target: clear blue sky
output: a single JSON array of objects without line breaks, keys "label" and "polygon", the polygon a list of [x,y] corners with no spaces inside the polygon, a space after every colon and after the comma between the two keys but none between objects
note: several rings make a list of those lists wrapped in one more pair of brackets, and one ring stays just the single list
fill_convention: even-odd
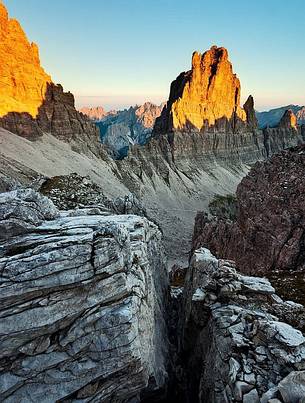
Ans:
[{"label": "clear blue sky", "polygon": [[270,107],[292,103],[305,104],[305,0],[258,0],[254,1],[240,0],[62,0],[3,0],[11,15],[20,21],[30,40],[38,43],[43,66],[56,82],[63,84],[64,88],[74,93],[78,104],[104,104],[107,108],[125,106],[149,100],[157,102],[167,99],[170,83],[180,72],[190,68],[191,53],[195,50],[204,51],[214,44],[228,48],[233,66],[241,81],[243,99],[250,93],[255,97],[257,109],[261,110]]}]

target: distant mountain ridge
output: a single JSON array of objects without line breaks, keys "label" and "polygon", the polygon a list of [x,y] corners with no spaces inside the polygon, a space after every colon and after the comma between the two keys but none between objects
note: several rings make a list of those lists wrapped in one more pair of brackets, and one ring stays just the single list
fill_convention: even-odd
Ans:
[{"label": "distant mountain ridge", "polygon": [[90,107],[85,106],[78,109],[78,111],[82,113],[94,121],[99,121],[109,115],[114,115],[118,112],[115,110],[106,111],[102,106]]},{"label": "distant mountain ridge", "polygon": [[165,104],[156,105],[150,102],[146,102],[142,105],[131,106],[129,109],[122,110],[112,114],[110,113],[96,123],[100,130],[102,142],[104,143],[115,158],[119,159],[125,157],[128,153],[129,147],[136,144],[143,145],[150,139],[156,119],[160,116],[163,108]]},{"label": "distant mountain ridge", "polygon": [[268,111],[256,112],[256,116],[258,121],[259,129],[263,129],[267,127],[274,127],[278,125],[286,110],[290,110],[296,115],[298,124],[305,124],[305,106],[300,106],[291,104],[289,105],[277,108],[271,109]]}]

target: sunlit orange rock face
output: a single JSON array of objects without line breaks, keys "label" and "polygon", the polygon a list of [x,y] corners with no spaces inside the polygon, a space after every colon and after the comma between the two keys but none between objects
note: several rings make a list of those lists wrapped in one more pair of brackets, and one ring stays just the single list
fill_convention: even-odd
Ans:
[{"label": "sunlit orange rock face", "polygon": [[43,102],[48,83],[51,83],[51,78],[43,69],[40,65],[39,54],[37,45],[29,42],[19,23],[14,19],[9,19],[7,11],[3,4],[0,1],[0,101],[0,118],[10,112],[28,112],[32,117],[36,117],[39,108]]},{"label": "sunlit orange rock face", "polygon": [[[196,52],[193,53],[191,70],[180,74],[172,84],[166,110],[158,124],[162,126],[161,131],[184,131],[195,130],[200,131],[211,126],[217,126],[218,123],[223,126],[223,121],[238,120],[242,122],[247,120],[246,113],[240,106],[240,81],[233,72],[232,66],[228,58],[228,53],[225,48],[214,46],[203,54]],[[160,130],[160,126],[156,128]]]}]

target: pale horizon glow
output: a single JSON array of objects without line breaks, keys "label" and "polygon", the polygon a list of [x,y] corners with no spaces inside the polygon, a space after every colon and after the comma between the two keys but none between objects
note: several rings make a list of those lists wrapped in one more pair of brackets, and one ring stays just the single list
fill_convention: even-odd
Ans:
[{"label": "pale horizon glow", "polygon": [[288,8],[286,2],[275,0],[258,0],[254,2],[218,0],[212,2],[204,0],[189,0],[186,5],[184,0],[72,0],[26,0],[3,0],[11,17],[18,19],[30,40],[38,44],[42,65],[56,83],[61,83],[66,91],[72,92],[75,96],[77,106],[102,106],[106,109],[121,109],[148,101],[159,104],[168,99],[170,84],[180,72],[190,70],[191,56],[194,49],[203,52],[215,44],[226,47],[235,72],[241,81],[242,97],[241,104],[251,93],[255,101],[255,108],[260,111],[291,104],[305,105],[305,50],[303,44],[305,33],[305,2],[301,0],[291,0]]}]

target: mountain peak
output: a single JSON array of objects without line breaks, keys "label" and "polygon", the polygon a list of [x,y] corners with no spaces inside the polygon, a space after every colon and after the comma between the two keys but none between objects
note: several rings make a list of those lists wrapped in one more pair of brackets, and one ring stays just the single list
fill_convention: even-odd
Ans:
[{"label": "mountain peak", "polygon": [[156,130],[164,132],[173,131],[188,131],[192,130],[199,131],[203,130],[211,126],[221,127],[226,126],[228,122],[232,121],[232,128],[236,119],[246,122],[246,113],[240,106],[240,81],[233,72],[232,65],[228,58],[228,51],[222,47],[213,46],[202,54],[196,51],[192,56],[192,61],[191,70],[180,74],[175,81],[172,82],[169,99],[164,112],[156,125]]},{"label": "mountain peak", "polygon": [[32,117],[36,117],[39,108],[43,102],[48,84],[52,82],[51,78],[40,65],[39,53],[37,45],[29,42],[22,28],[17,20],[9,18],[8,13],[3,3],[0,2],[0,57],[1,61],[0,68],[0,75],[2,79],[0,90],[0,118],[11,112],[16,112],[20,113],[25,112],[29,113]]}]

